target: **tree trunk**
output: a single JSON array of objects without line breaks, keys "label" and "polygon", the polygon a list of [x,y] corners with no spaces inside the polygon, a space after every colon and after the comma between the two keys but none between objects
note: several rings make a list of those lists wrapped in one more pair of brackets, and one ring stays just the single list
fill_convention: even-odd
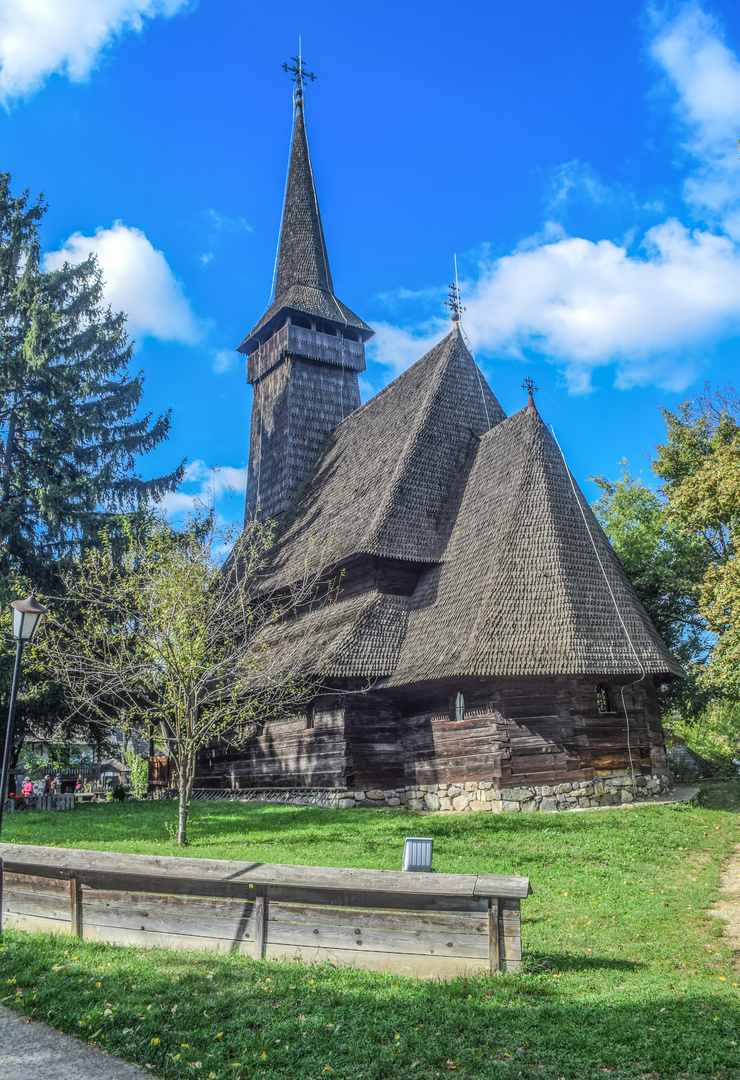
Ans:
[{"label": "tree trunk", "polygon": [[187,845],[187,828],[189,809],[194,780],[194,755],[184,754],[180,762],[180,784],[178,830],[177,845]]}]

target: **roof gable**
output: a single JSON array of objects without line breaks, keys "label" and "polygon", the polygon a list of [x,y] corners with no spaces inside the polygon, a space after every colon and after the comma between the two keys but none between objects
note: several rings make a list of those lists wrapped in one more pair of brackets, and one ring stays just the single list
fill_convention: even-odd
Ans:
[{"label": "roof gable", "polygon": [[641,672],[632,644],[647,672],[682,674],[651,622],[587,502],[566,467],[558,447],[535,410],[521,410],[482,438],[442,565],[425,572],[414,594],[407,633],[393,683],[466,675],[613,674]]},{"label": "roof gable", "polygon": [[272,565],[273,572],[285,580],[298,570],[309,540],[323,546],[333,542],[332,561],[339,561],[358,553],[425,562],[440,559],[452,528],[479,437],[505,415],[477,368],[458,332],[454,331],[413,366],[343,422],[332,433],[312,475],[296,504],[280,521]]}]

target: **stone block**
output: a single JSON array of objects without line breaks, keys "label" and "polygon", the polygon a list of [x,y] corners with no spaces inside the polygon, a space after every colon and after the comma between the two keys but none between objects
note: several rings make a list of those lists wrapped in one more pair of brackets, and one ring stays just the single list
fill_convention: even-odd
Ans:
[{"label": "stone block", "polygon": [[496,813],[501,813],[503,809],[503,804],[502,800],[498,799],[490,799],[491,812]]},{"label": "stone block", "polygon": [[469,807],[472,811],[491,811],[492,807],[490,802],[481,800],[474,800],[470,802]]},{"label": "stone block", "polygon": [[555,794],[559,795],[563,795],[569,793],[573,786],[569,783],[562,783],[554,787]]},{"label": "stone block", "polygon": [[504,799],[502,801],[502,810],[509,812],[517,812],[521,811],[521,806],[520,802]]},{"label": "stone block", "polygon": [[428,792],[435,793],[437,792],[438,786],[437,784],[430,784],[429,786],[428,784],[426,789]]},{"label": "stone block", "polygon": [[387,790],[383,791],[383,795],[386,800],[397,796],[397,792],[394,788],[393,790]]},{"label": "stone block", "polygon": [[397,797],[391,797],[387,799],[388,806],[395,807],[401,805],[401,800]]},{"label": "stone block", "polygon": [[423,793],[427,792],[428,788],[426,785],[419,785],[419,786],[418,790]]},{"label": "stone block", "polygon": [[354,797],[356,801],[364,801],[365,797],[365,792],[358,790],[354,792]]},{"label": "stone block", "polygon": [[463,794],[462,794],[451,800],[455,811],[462,811],[467,809],[469,802],[469,797]]},{"label": "stone block", "polygon": [[632,792],[627,790],[628,789],[623,789],[621,793],[621,803],[632,803],[635,801]]},{"label": "stone block", "polygon": [[594,782],[594,796],[599,797],[604,794],[604,785],[602,781],[598,780]]},{"label": "stone block", "polygon": [[555,794],[555,789],[549,785],[543,785],[541,788],[541,795],[544,797],[551,797]]},{"label": "stone block", "polygon": [[478,790],[478,782],[466,782],[464,786],[467,792],[473,792]]},{"label": "stone block", "polygon": [[493,783],[491,782],[484,781],[479,783],[479,790],[489,790],[493,788]]},{"label": "stone block", "polygon": [[578,806],[582,808],[588,808],[590,805],[590,799],[586,796],[579,796],[577,800]]},{"label": "stone block", "polygon": [[367,798],[373,801],[382,801],[384,798],[384,794],[382,790],[374,789],[367,792]]},{"label": "stone block", "polygon": [[451,798],[453,798],[461,793],[462,789],[460,786],[454,785],[450,785],[448,788],[447,795]]},{"label": "stone block", "polygon": [[547,796],[542,799],[540,806],[541,811],[548,812],[557,811],[557,799],[554,797]]},{"label": "stone block", "polygon": [[613,794],[607,791],[601,796],[600,801],[600,806],[609,806],[613,805],[618,801]]},{"label": "stone block", "polygon": [[521,810],[524,812],[536,812],[538,808],[536,801],[532,799],[521,802]]},{"label": "stone block", "polygon": [[342,798],[338,800],[338,808],[341,810],[345,809],[354,808],[356,804],[354,798]]},{"label": "stone block", "polygon": [[407,805],[408,809],[414,811],[421,811],[425,809],[424,805],[423,800],[419,799],[409,799]]},{"label": "stone block", "polygon": [[502,799],[506,801],[514,801],[521,802],[533,798],[534,794],[534,789],[526,787],[516,787],[514,788],[502,788],[501,793]]},{"label": "stone block", "polygon": [[621,787],[632,787],[632,781],[631,776],[625,775],[620,776],[614,776],[609,778],[609,782],[610,786]]},{"label": "stone block", "polygon": [[442,796],[439,800],[439,809],[443,811],[449,811],[453,809],[452,804],[452,799],[447,796]]},{"label": "stone block", "polygon": [[424,804],[426,808],[431,811],[436,811],[439,807],[439,801],[437,795],[431,792],[427,792],[424,796]]},{"label": "stone block", "polygon": [[575,790],[574,791],[579,789],[582,783],[578,781],[574,781],[572,784],[572,790]]}]

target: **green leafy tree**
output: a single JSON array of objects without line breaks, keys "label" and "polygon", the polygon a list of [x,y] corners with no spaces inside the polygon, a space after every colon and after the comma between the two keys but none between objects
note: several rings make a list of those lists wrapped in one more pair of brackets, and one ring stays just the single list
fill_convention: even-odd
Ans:
[{"label": "green leafy tree", "polygon": [[[47,273],[42,269],[39,227],[46,209],[41,196],[33,203],[27,191],[15,197],[11,194],[9,174],[0,173],[0,611],[6,620],[8,602],[33,587],[42,592],[57,589],[60,569],[97,543],[101,530],[123,542],[123,523],[143,505],[174,488],[182,477],[182,466],[165,476],[147,480],[137,471],[139,458],[167,438],[170,424],[169,413],[156,418],[139,412],[144,378],[128,373],[133,349],[126,335],[124,313],[114,313],[104,304],[101,272],[94,257]],[[84,742],[90,721],[81,717],[63,733],[58,730],[63,709],[60,688],[24,678],[15,730]],[[6,635],[0,641],[0,740],[4,737],[13,649]],[[93,730],[93,743],[101,736]]]},{"label": "green leafy tree", "polygon": [[147,794],[149,778],[149,763],[147,758],[136,753],[134,749],[124,749],[123,753],[125,762],[130,771],[130,781],[135,797],[142,798]]},{"label": "green leafy tree", "polygon": [[706,626],[699,609],[698,586],[706,570],[707,563],[704,545],[695,537],[687,534],[668,517],[665,497],[631,475],[625,462],[620,480],[612,481],[602,476],[592,478],[602,492],[593,507],[641,600],[668,647],[687,667],[700,662],[707,652]]},{"label": "green leafy tree", "polygon": [[663,481],[667,519],[681,535],[701,545],[705,560],[705,570],[699,589],[699,610],[713,638],[711,651],[701,675],[704,686],[717,688],[729,697],[740,698],[740,398],[734,390],[713,393],[707,386],[704,395],[685,403],[674,413],[663,410],[667,431],[667,442],[658,446],[654,470]]},{"label": "green leafy tree", "polygon": [[[64,596],[53,607],[46,630],[32,650],[40,663],[65,685],[74,707],[120,728],[148,734],[153,726],[157,743],[172,758],[179,776],[178,843],[185,844],[197,755],[214,739],[225,738],[237,744],[265,720],[291,711],[314,695],[321,679],[321,652],[334,591],[324,580],[324,558],[312,545],[307,549],[303,575],[291,588],[279,587],[265,578],[265,566],[273,535],[270,523],[254,523],[241,533],[216,531],[215,514],[201,510],[178,531],[163,518],[152,519],[142,531],[130,533],[123,560],[113,557],[109,548],[89,551],[79,565],[66,574]],[[214,555],[226,542],[232,551],[225,571]],[[295,620],[295,611],[311,606],[309,617]]]}]

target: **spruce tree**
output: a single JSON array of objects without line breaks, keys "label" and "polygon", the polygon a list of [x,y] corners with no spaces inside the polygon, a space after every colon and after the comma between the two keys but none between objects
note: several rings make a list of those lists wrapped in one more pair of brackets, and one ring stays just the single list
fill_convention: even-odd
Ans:
[{"label": "spruce tree", "polygon": [[[0,618],[5,629],[8,601],[29,585],[44,592],[57,589],[62,568],[98,544],[102,530],[115,539],[125,518],[137,514],[180,482],[184,463],[168,475],[146,480],[139,471],[139,459],[168,437],[170,413],[155,417],[139,414],[143,385],[142,373],[130,375],[133,346],[126,334],[124,313],[115,313],[104,303],[102,273],[93,255],[82,263],[47,272],[42,269],[39,227],[46,209],[42,196],[31,202],[28,191],[13,198],[8,174],[0,172]],[[52,733],[61,710],[58,689],[26,677],[17,719],[19,736],[27,727]],[[4,738],[12,645],[4,633],[0,642],[0,738]],[[68,737],[84,737],[84,717]]]}]

